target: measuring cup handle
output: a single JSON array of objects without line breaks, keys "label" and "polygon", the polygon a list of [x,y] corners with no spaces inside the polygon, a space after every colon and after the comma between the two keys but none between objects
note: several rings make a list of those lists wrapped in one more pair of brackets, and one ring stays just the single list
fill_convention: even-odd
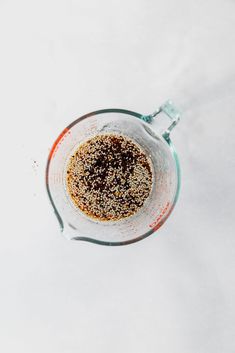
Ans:
[{"label": "measuring cup handle", "polygon": [[169,117],[171,121],[171,123],[167,129],[162,133],[162,136],[166,139],[168,138],[172,129],[176,126],[180,119],[181,115],[180,111],[173,105],[172,101],[168,100],[155,111],[152,114],[145,116],[142,117],[143,120],[149,123],[152,123],[154,119],[158,114],[162,112],[163,113]]}]

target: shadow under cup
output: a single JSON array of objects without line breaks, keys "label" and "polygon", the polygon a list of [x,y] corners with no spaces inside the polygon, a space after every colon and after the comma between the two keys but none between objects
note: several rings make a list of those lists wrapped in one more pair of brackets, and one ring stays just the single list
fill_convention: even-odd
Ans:
[{"label": "shadow under cup", "polygon": [[[46,185],[49,197],[60,225],[62,233],[66,238],[76,240],[84,240],[105,245],[122,245],[131,243],[142,239],[148,236],[157,230],[165,221],[170,214],[174,206],[178,196],[179,188],[179,168],[178,159],[173,147],[169,138],[165,138],[160,134],[154,131],[151,125],[144,121],[144,117],[140,114],[126,110],[114,109],[107,109],[94,112],[77,119],[66,128],[60,135],[55,142],[51,150],[48,160],[46,171]],[[91,219],[77,208],[76,208],[66,190],[66,174],[67,164],[70,157],[80,144],[90,138],[103,133],[113,133],[125,135],[141,146],[147,156],[151,159],[153,170],[153,180],[152,191],[142,207],[136,214],[118,221],[99,221]]]}]

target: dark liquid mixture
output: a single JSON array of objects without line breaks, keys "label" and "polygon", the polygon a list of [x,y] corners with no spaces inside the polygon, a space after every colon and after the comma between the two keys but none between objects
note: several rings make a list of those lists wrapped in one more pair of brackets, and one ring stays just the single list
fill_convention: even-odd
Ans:
[{"label": "dark liquid mixture", "polygon": [[134,141],[122,135],[112,134],[102,134],[94,137],[81,144],[77,150],[70,159],[67,167],[66,184],[68,193],[76,207],[77,207],[90,217],[97,220],[106,221],[116,221],[130,216],[134,214],[141,208],[151,192],[152,184],[152,173],[151,162],[144,152]]}]

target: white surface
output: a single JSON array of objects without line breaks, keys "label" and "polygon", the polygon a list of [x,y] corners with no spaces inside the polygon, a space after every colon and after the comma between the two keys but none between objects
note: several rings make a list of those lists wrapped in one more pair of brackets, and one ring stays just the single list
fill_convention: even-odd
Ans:
[{"label": "white surface", "polygon": [[[235,257],[234,179],[235,119],[235,2],[230,0],[206,1],[180,0],[86,1],[73,0],[55,1],[2,1],[0,3],[1,82],[1,205],[0,288],[0,351],[6,353],[20,352],[29,353],[111,352],[146,353],[233,353],[235,349],[234,333],[235,327],[234,281]],[[171,135],[179,154],[182,168],[182,190],[176,209],[157,235],[130,246],[109,248],[82,242],[69,242],[62,238],[46,194],[44,184],[44,169],[49,148],[62,129],[75,118],[92,110],[110,107],[119,107],[149,114],[169,97],[184,111],[183,119]]]}]

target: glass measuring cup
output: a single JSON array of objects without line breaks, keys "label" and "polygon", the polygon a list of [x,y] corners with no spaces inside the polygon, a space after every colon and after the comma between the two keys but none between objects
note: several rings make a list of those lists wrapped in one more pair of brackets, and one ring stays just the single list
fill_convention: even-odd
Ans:
[{"label": "glass measuring cup", "polygon": [[[63,234],[67,238],[73,240],[82,240],[104,245],[125,245],[143,239],[159,229],[169,216],[173,209],[178,197],[180,184],[180,173],[178,157],[170,139],[170,133],[179,121],[180,114],[172,102],[168,101],[151,115],[143,115],[135,112],[122,109],[105,109],[92,112],[77,119],[64,129],[54,143],[49,154],[46,170],[46,186],[49,198]],[[113,133],[125,135],[139,144],[152,161],[153,171],[153,186],[149,198],[139,212],[122,220],[109,222],[96,221],[88,217],[73,205],[66,191],[65,178],[66,167],[70,157],[82,142],[98,134]],[[167,128],[165,124],[167,120]]]}]

